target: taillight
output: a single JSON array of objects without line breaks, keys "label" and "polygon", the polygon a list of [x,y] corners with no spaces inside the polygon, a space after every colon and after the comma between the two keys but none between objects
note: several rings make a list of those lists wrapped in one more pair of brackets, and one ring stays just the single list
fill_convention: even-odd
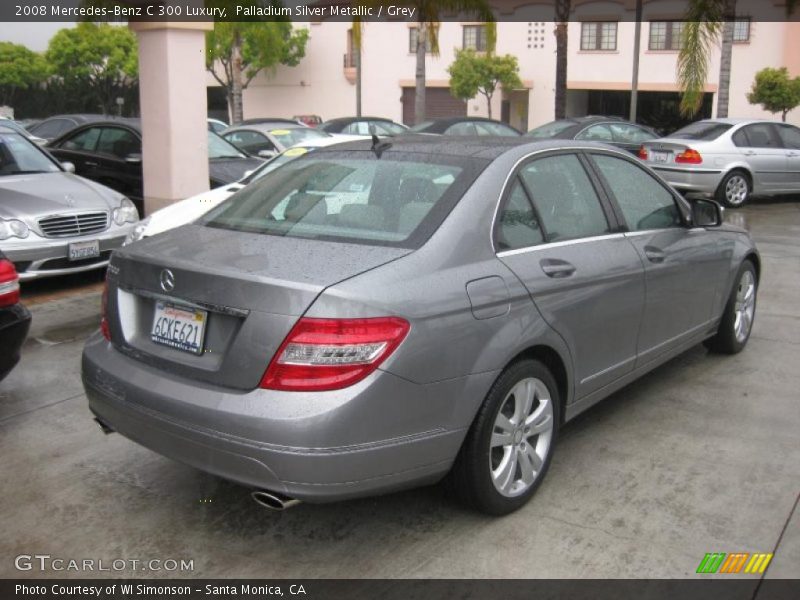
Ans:
[{"label": "taillight", "polygon": [[403,319],[394,317],[358,319],[327,319],[301,318],[287,336],[270,363],[262,379],[260,386],[267,389],[294,391],[320,391],[342,389],[362,380],[375,370],[401,343],[410,329],[409,323]]},{"label": "taillight", "polygon": [[675,156],[675,163],[702,164],[702,158],[699,152],[690,148]]},{"label": "taillight", "polygon": [[104,337],[107,341],[111,341],[111,335],[107,315],[108,291],[108,282],[106,278],[102,295],[101,306],[101,315],[100,328]]},{"label": "taillight", "polygon": [[638,157],[642,160],[647,160],[648,156],[648,153],[646,148],[642,145],[639,150],[638,153]]},{"label": "taillight", "polygon": [[19,278],[13,263],[3,258],[0,262],[0,307],[4,307],[13,305],[19,302],[20,294]]}]

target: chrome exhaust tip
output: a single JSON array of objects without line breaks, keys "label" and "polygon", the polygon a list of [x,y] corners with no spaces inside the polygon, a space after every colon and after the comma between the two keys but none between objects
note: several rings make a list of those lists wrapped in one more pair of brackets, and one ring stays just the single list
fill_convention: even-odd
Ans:
[{"label": "chrome exhaust tip", "polygon": [[300,500],[288,497],[280,494],[262,490],[258,490],[251,493],[251,496],[255,502],[266,509],[279,512],[300,504]]},{"label": "chrome exhaust tip", "polygon": [[98,418],[96,416],[94,419],[95,421],[99,426],[104,434],[109,435],[107,434],[115,433],[115,430]]}]

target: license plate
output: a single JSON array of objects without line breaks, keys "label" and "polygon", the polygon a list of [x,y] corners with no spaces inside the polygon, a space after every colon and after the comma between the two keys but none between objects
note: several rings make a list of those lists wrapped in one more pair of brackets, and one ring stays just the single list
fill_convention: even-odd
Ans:
[{"label": "license plate", "polygon": [[100,256],[99,241],[95,240],[91,241],[77,242],[69,244],[68,249],[68,258],[70,261],[74,261],[98,257]]},{"label": "license plate", "polygon": [[669,162],[670,153],[666,152],[652,152],[652,161],[658,163],[665,163]]},{"label": "license plate", "polygon": [[164,345],[180,350],[199,355],[203,353],[203,344],[207,315],[207,311],[179,307],[159,300],[156,304],[151,334],[151,340],[156,343]]}]

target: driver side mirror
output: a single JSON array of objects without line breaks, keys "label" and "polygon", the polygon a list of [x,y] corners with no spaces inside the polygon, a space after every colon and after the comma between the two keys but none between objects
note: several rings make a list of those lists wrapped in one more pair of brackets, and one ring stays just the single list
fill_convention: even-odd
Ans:
[{"label": "driver side mirror", "polygon": [[75,173],[76,169],[75,165],[71,162],[67,161],[63,161],[65,162],[61,162],[62,169],[63,167],[66,172],[72,173]]},{"label": "driver side mirror", "polygon": [[721,225],[723,221],[723,209],[716,201],[702,198],[694,198],[690,200],[692,211],[692,219],[694,227],[717,227]]},{"label": "driver side mirror", "polygon": [[142,161],[142,155],[138,153],[134,153],[127,155],[124,159],[126,163],[131,164],[140,164]]}]

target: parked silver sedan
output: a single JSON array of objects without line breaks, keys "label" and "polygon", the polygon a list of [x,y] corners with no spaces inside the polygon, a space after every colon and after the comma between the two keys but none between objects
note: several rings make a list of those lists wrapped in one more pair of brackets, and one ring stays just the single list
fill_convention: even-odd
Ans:
[{"label": "parked silver sedan", "polygon": [[102,328],[84,347],[82,376],[90,408],[106,432],[115,431],[159,453],[256,489],[256,501],[279,510],[299,500],[320,502],[379,493],[435,482],[445,477],[464,502],[493,515],[521,508],[539,486],[550,464],[560,426],[611,393],[701,341],[724,353],[738,352],[747,344],[755,310],[761,260],[747,231],[722,223],[719,204],[702,198],[689,203],[628,153],[595,143],[559,140],[520,144],[518,140],[405,136],[375,144],[365,140],[317,149],[286,164],[239,191],[196,222],[122,248],[112,256]]},{"label": "parked silver sedan", "polygon": [[112,250],[120,246],[138,218],[136,208],[130,200],[105,186],[82,178],[69,171],[75,169],[70,163],[61,164],[24,136],[0,124],[0,248],[15,266],[21,281],[103,268],[107,265]]},{"label": "parked silver sedan", "polygon": [[664,138],[644,142],[638,156],[677,189],[685,193],[698,193],[710,196],[729,207],[735,208],[744,205],[752,195],[767,196],[800,192],[800,129],[790,124],[762,120],[712,119],[693,123]]}]

